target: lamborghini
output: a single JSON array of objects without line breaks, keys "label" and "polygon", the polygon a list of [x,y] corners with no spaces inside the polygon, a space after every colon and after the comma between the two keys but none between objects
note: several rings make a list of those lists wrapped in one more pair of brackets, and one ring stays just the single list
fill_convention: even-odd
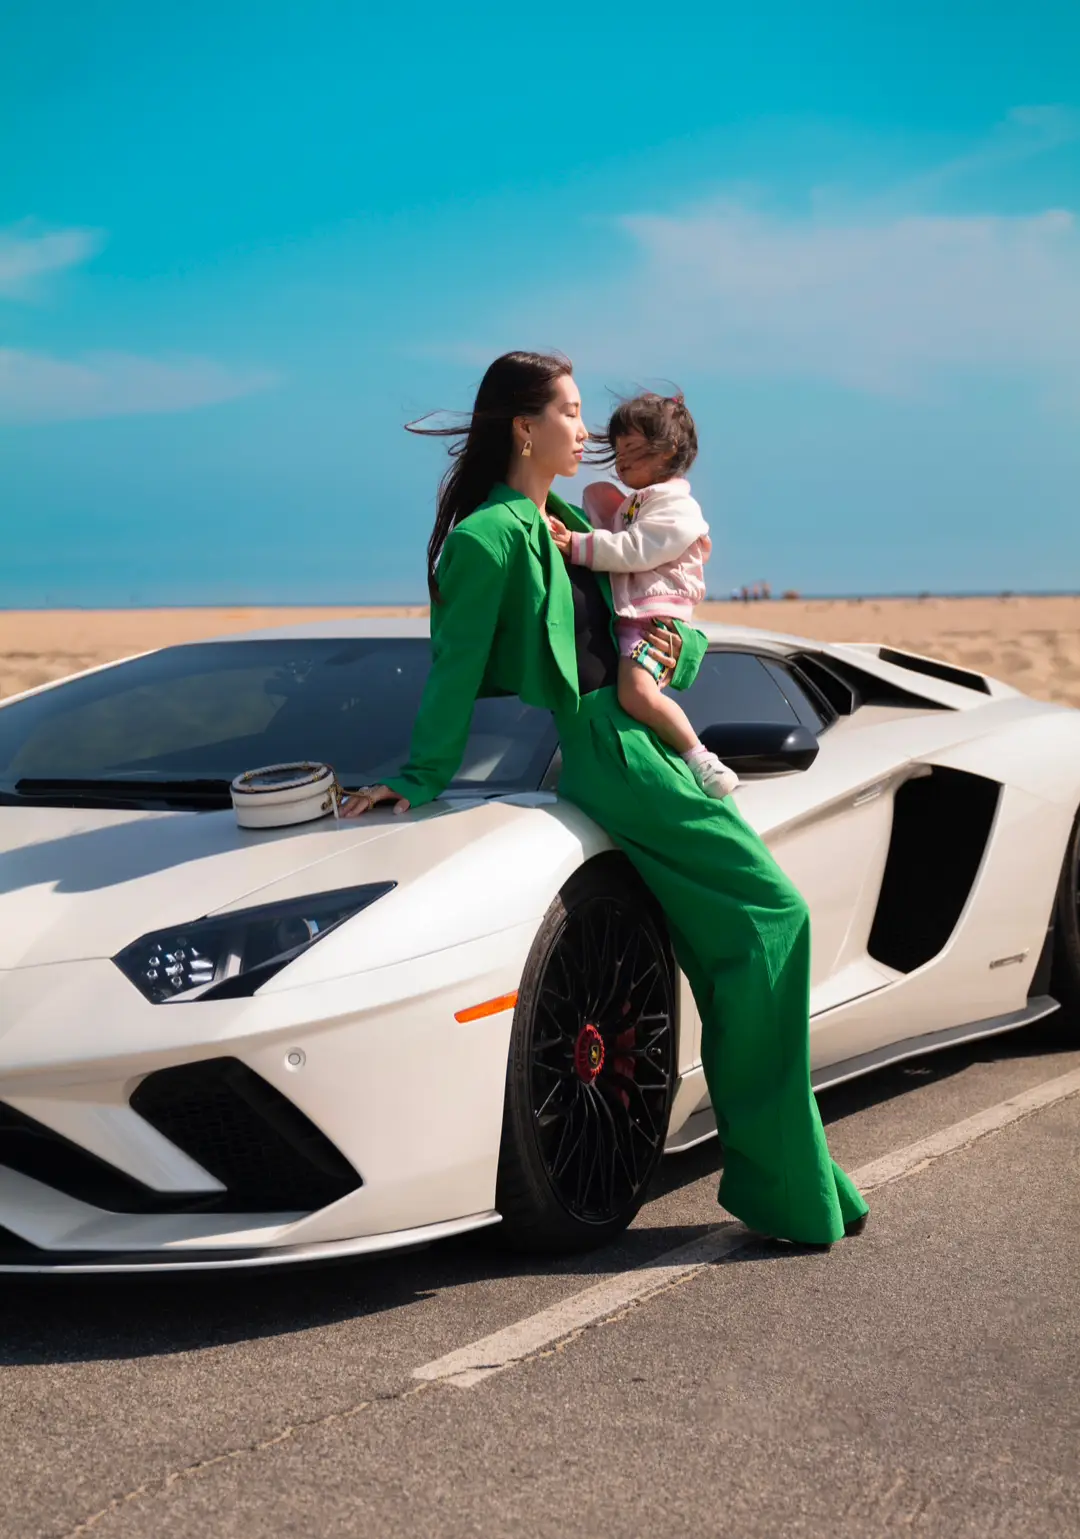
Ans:
[{"label": "lamborghini", "polygon": [[[496,1223],[509,1243],[543,1253],[602,1245],[632,1221],[662,1158],[716,1135],[701,1063],[699,1018],[659,909],[602,830],[559,796],[559,751],[550,716],[509,697],[478,701],[461,771],[441,799],[419,810],[264,829],[240,828],[228,794],[232,778],[255,767],[307,759],[328,764],[346,788],[376,782],[401,763],[430,662],[425,621],[333,621],[161,648],[0,702],[0,1268],[35,1272],[255,1266],[401,1249]],[[876,643],[828,644],[757,630],[712,626],[701,672],[683,702],[704,740],[740,773],[737,805],[808,899],[812,922],[811,1050],[817,1088],[967,1039],[1013,1030],[1080,1001],[1080,712],[1034,699],[991,677]]]}]

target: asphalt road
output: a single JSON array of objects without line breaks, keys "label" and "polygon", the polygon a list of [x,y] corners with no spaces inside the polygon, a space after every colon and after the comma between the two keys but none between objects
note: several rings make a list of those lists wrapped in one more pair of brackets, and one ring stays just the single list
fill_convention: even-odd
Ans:
[{"label": "asphalt road", "polygon": [[[876,1191],[867,1233],[821,1254],[757,1242],[470,1389],[417,1382],[413,1369],[705,1233],[717,1222],[715,1145],[665,1161],[660,1188],[622,1244],[591,1257],[540,1267],[503,1255],[482,1235],[396,1258],[281,1274],[216,1274],[191,1278],[0,1280],[0,1537],[231,1536],[540,1536],[558,1539],[722,1535],[862,1539],[898,1531],[958,1539],[1080,1536],[1080,1095],[1035,1112]],[[821,1096],[833,1153],[853,1169],[1080,1066],[1080,1028],[1053,1024],[921,1059]]]}]

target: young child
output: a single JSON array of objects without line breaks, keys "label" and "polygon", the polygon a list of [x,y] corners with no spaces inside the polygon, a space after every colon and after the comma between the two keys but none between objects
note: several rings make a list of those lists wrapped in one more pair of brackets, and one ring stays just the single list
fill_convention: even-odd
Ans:
[{"label": "young child", "polygon": [[587,534],[573,533],[557,520],[550,521],[554,542],[572,563],[610,573],[619,648],[618,699],[624,710],[682,756],[704,791],[719,800],[739,784],[736,773],[703,746],[683,709],[661,692],[668,679],[648,655],[646,633],[661,617],[690,621],[694,606],[706,596],[703,569],[711,548],[708,526],[684,476],[698,454],[696,427],[681,395],[666,398],[648,392],[619,404],[599,442],[605,445],[629,496],[610,483],[596,483],[585,488],[584,507],[594,530]]}]

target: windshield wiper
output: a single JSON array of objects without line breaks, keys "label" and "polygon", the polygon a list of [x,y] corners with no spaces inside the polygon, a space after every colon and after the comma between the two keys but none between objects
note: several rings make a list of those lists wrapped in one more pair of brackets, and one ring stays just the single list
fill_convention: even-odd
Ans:
[{"label": "windshield wiper", "polygon": [[13,791],[0,792],[0,799],[10,805],[30,801],[56,806],[90,806],[108,808],[144,807],[154,804],[172,808],[213,810],[231,807],[230,783],[228,779],[195,778],[178,780],[83,778],[22,778],[16,782]]}]

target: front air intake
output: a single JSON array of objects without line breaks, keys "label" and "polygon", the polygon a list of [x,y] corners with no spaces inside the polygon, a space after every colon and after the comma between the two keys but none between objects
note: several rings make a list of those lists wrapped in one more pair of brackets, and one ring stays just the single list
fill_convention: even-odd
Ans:
[{"label": "front air intake", "polygon": [[0,1166],[31,1178],[74,1199],[109,1212],[126,1213],[181,1211],[207,1206],[206,1194],[180,1195],[157,1193],[42,1123],[0,1101]]},{"label": "front air intake", "polygon": [[227,1210],[239,1212],[315,1211],[361,1187],[362,1179],[333,1143],[285,1096],[237,1059],[222,1057],[155,1071],[140,1083],[130,1099],[131,1108],[227,1187]]},{"label": "front air intake", "polygon": [[139,1085],[131,1099],[133,1109],[225,1185],[225,1192],[158,1192],[45,1125],[0,1101],[0,1167],[15,1171],[72,1198],[108,1212],[135,1214],[198,1212],[306,1212],[316,1210],[362,1186],[361,1178],[339,1151],[296,1106],[237,1059],[221,1058],[154,1072]]}]

